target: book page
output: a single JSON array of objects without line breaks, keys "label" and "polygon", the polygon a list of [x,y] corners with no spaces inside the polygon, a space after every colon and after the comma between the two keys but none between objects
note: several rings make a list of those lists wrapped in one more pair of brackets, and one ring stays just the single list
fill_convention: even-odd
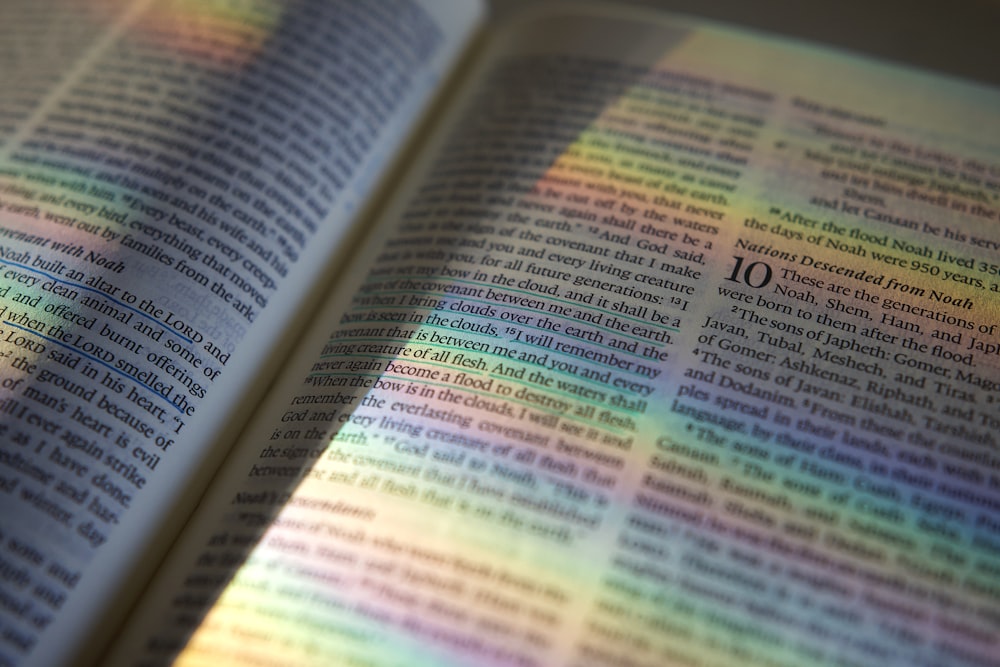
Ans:
[{"label": "book page", "polygon": [[997,127],[998,93],[829,53],[682,22],[558,16],[510,28],[497,39],[398,204],[392,207],[270,401],[249,429],[200,516],[114,651],[115,664],[192,664],[539,665],[993,665],[998,654],[1000,539],[996,420],[1000,383],[997,261],[1000,148],[982,129]]},{"label": "book page", "polygon": [[127,611],[127,586],[154,567],[260,393],[326,276],[338,268],[335,258],[363,207],[470,35],[478,9],[474,4],[398,1],[372,4],[334,2],[288,4],[271,2],[23,3],[3,7],[0,119],[0,505],[0,542],[4,603],[0,608],[0,664],[76,662],[114,629],[113,617]]}]

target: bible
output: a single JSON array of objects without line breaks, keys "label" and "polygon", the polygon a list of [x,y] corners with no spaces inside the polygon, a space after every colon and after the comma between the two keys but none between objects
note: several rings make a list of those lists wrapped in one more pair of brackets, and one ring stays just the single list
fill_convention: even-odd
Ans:
[{"label": "bible", "polygon": [[1000,230],[1000,93],[993,88],[807,44],[650,11],[584,6],[525,12],[493,23],[482,6],[461,1],[389,0],[382,2],[101,2],[4,8],[0,147],[0,664],[647,665],[996,665],[1000,649]]}]

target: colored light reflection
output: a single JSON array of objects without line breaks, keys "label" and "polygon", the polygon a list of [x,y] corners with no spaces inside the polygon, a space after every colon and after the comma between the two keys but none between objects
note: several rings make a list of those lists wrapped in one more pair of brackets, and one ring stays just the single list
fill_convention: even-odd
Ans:
[{"label": "colored light reflection", "polygon": [[203,63],[214,62],[226,67],[238,67],[250,62],[259,54],[280,24],[286,8],[279,2],[200,2],[193,0],[179,0],[175,2],[153,4],[130,25],[130,31],[135,31],[131,38],[140,43],[146,38],[151,38],[169,48],[170,52],[177,55],[188,55]]},{"label": "colored light reflection", "polygon": [[[474,267],[487,253],[472,243],[439,274],[400,270],[370,277],[371,298],[350,310],[323,361],[342,362],[310,373],[311,387],[374,386],[343,426],[328,428],[329,447],[312,450],[320,458],[193,638],[181,661],[287,661],[385,664],[559,664],[588,659],[646,664],[860,664],[987,664],[996,633],[996,560],[984,522],[996,515],[960,498],[993,498],[992,492],[945,469],[962,464],[919,443],[943,441],[917,419],[919,405],[897,400],[890,418],[859,407],[847,383],[829,380],[843,363],[812,352],[846,350],[866,365],[849,373],[874,383],[873,396],[891,383],[930,395],[925,357],[902,350],[903,337],[928,342],[929,322],[906,335],[882,316],[919,293],[939,292],[948,261],[932,259],[925,273],[878,259],[891,250],[908,262],[934,244],[906,222],[948,214],[919,202],[935,196],[931,179],[910,198],[900,184],[911,169],[900,156],[884,187],[901,187],[902,196],[855,183],[856,197],[834,183],[863,178],[858,163],[837,155],[863,149],[833,137],[805,114],[767,120],[771,99],[709,83],[732,69],[706,70],[703,82],[655,77],[620,92],[543,170],[525,201],[575,203],[548,237],[624,248],[637,257],[579,269],[590,278],[626,283],[621,270],[652,270],[678,284],[713,282],[742,294],[738,301],[692,298],[658,303],[660,341],[606,322],[650,323],[650,312],[617,310],[524,285],[496,289],[540,301],[562,324],[580,327],[577,359],[546,341],[537,306],[485,299]],[[964,348],[981,325],[997,322],[997,303],[973,283],[947,282],[952,302],[976,301],[971,330],[961,325],[962,310],[947,308],[938,338]],[[878,161],[894,164],[889,141],[915,148],[930,140],[957,154],[969,147],[904,129],[871,131],[883,144]],[[741,274],[754,260],[793,268],[813,283],[771,274],[784,291],[753,292],[763,274]],[[621,362],[641,363],[637,349],[653,342],[672,358],[642,379],[621,370]],[[732,347],[708,350],[733,365],[714,364],[697,351],[712,333],[755,352],[740,371]],[[560,442],[636,461],[617,470],[571,458]],[[489,275],[525,277],[530,257],[493,249],[503,259]],[[636,238],[674,246],[683,233],[700,240],[682,256],[634,246]],[[816,287],[862,271],[873,277],[840,294]],[[436,260],[413,247],[385,264],[431,266]],[[981,377],[996,378],[997,363],[976,354]],[[851,216],[844,207],[858,205],[894,213]],[[660,65],[667,70],[687,61],[680,48]],[[738,314],[751,307],[784,329]],[[466,229],[474,242],[498,238],[484,230]],[[614,480],[606,489],[587,470]],[[510,213],[500,199],[485,209]],[[827,201],[812,207],[802,191]],[[597,300],[614,290],[589,289]]]}]

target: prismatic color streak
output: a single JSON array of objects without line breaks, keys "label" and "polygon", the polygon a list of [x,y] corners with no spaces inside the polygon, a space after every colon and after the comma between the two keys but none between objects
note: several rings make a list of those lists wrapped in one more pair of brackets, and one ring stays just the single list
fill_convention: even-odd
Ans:
[{"label": "prismatic color streak", "polygon": [[137,32],[131,37],[137,41],[146,36],[154,36],[165,41],[175,55],[189,55],[202,64],[214,63],[224,67],[239,67],[251,62],[260,52],[280,22],[285,7],[282,3],[266,0],[259,2],[201,2],[194,0],[178,0],[167,3],[152,3],[129,28]]},{"label": "prismatic color streak", "polygon": [[[138,160],[130,160],[127,156],[145,157],[146,148],[133,146],[117,156],[112,145],[91,146],[86,132],[58,136],[59,143],[53,146],[63,157],[58,163],[32,156],[22,149],[19,155],[6,154],[2,194],[8,199],[3,207],[4,225],[40,229],[44,223],[46,236],[53,238],[58,249],[71,258],[79,256],[74,248],[100,237],[101,230],[118,207],[128,207],[128,190],[117,184],[113,168],[103,171],[95,167],[94,160],[119,158],[111,167],[136,166],[128,175],[156,186],[158,173],[145,174]],[[281,16],[281,7],[274,3],[195,2],[156,3],[129,25],[119,48],[148,43],[154,35],[159,48],[190,55],[203,67],[211,64],[232,69],[257,54]],[[146,97],[146,103],[156,103],[156,87],[143,86],[128,92]],[[34,131],[32,138],[43,142],[49,137],[43,129]],[[129,71],[115,71],[116,75],[128,77]],[[180,99],[184,95],[176,87],[174,91]],[[182,86],[182,80],[174,80],[173,85]]]},{"label": "prismatic color streak", "polygon": [[[574,656],[632,654],[636,664],[987,664],[996,626],[996,554],[975,498],[994,497],[983,479],[962,478],[960,452],[924,420],[947,405],[972,412],[969,435],[995,445],[987,425],[995,402],[997,301],[978,262],[987,254],[922,229],[923,222],[956,231],[967,224],[973,204],[996,201],[987,170],[977,187],[959,187],[943,165],[961,166],[972,146],[906,126],[849,125],[831,115],[822,124],[774,91],[790,84],[759,73],[775,71],[697,34],[652,73],[629,71],[627,87],[614,89],[624,72],[588,73],[599,109],[566,94],[583,108],[587,126],[541,164],[519,154],[502,112],[478,129],[483,145],[453,151],[403,219],[397,243],[387,244],[306,382],[311,387],[371,388],[332,440],[189,645],[204,657],[280,662],[288,655],[258,652],[266,639],[319,664],[369,660],[374,664],[571,664]],[[510,98],[537,101],[536,118],[585,67],[566,61],[531,61],[509,75],[529,82]],[[923,363],[946,356],[985,379],[980,402],[966,406],[953,376],[929,376]],[[875,72],[836,105],[863,110],[885,73]],[[931,303],[946,316],[936,321],[900,314],[894,302]],[[856,359],[860,389],[830,380],[845,355]],[[683,64],[710,56],[721,64],[684,76]],[[489,151],[521,166],[517,172],[483,164]],[[584,449],[606,462],[630,458],[620,469],[569,455]],[[577,597],[599,601],[593,609],[569,608]],[[851,285],[848,292],[825,291],[817,282]],[[550,254],[584,260],[570,270]],[[578,634],[579,643],[555,644],[551,638]],[[617,555],[594,544],[621,545]]]},{"label": "prismatic color streak", "polygon": [[[198,344],[182,330],[163,335],[173,320],[216,326],[218,312],[191,297],[191,282],[180,275],[181,261],[194,266],[202,255],[170,216],[189,216],[195,193],[187,187],[199,179],[177,176],[192,144],[204,149],[208,116],[190,112],[195,100],[219,110],[216,93],[203,85],[210,69],[229,78],[262,44],[282,8],[258,3],[238,12],[236,3],[155,3],[154,20],[143,14],[135,25],[112,27],[123,15],[107,2],[67,9],[43,8],[26,20],[32,27],[4,42],[3,63],[31,85],[2,87],[13,92],[5,100],[0,150],[0,439],[5,537],[46,553],[45,571],[75,573],[96,554],[130,500],[108,476],[110,469],[135,471],[142,464],[151,471],[161,462],[150,435],[148,453],[127,428],[111,431],[107,397],[119,392],[130,419],[147,426],[139,406],[166,428],[155,437],[165,442],[204,386],[186,374],[175,384],[161,382],[164,375],[140,371],[150,354],[162,357],[173,347],[189,353]],[[25,647],[52,618],[40,603],[26,597],[15,606],[27,630],[22,637],[5,616],[5,657],[14,637]],[[20,586],[22,593],[45,591],[51,611],[63,603],[62,589],[32,583]],[[227,44],[195,39],[210,21],[215,36],[240,35]],[[158,319],[142,308],[143,301],[155,298],[169,316]],[[177,50],[188,54],[183,63],[170,58]],[[230,350],[229,330],[217,339]],[[23,610],[33,609],[32,626]]]},{"label": "prismatic color streak", "polygon": [[[171,204],[161,188],[175,185],[164,181],[171,166],[169,132],[186,124],[176,118],[159,123],[167,144],[162,152],[140,142],[117,142],[76,126],[63,131],[58,120],[30,130],[24,145],[11,144],[12,150],[1,154],[4,166],[0,179],[0,225],[28,237],[25,249],[6,248],[0,259],[4,271],[0,291],[7,309],[3,316],[4,340],[28,365],[36,360],[35,352],[53,349],[51,361],[75,368],[80,357],[115,374],[121,372],[104,361],[98,347],[82,340],[92,337],[96,313],[119,312],[119,321],[150,319],[100,276],[102,270],[111,278],[127,254],[120,246],[145,254],[153,242],[147,226],[136,221],[133,212],[162,214]],[[96,68],[101,74],[91,86],[113,99],[131,99],[148,116],[177,113],[179,104],[197,94],[199,84],[186,74],[169,79],[172,98],[164,95],[165,87],[135,75],[148,62],[149,50],[165,49],[172,54],[185,54],[200,67],[212,67],[234,72],[258,53],[281,16],[282,8],[274,3],[180,2],[156,3],[132,22]],[[87,114],[92,105],[76,91],[56,104],[68,114]],[[163,285],[173,285],[174,296],[188,289],[176,272],[157,265],[146,270],[160,272]],[[187,255],[184,260],[197,261],[198,253],[188,243],[180,242],[174,247]],[[184,304],[165,299],[179,317],[194,316]],[[97,126],[106,121],[106,108],[93,118]],[[53,252],[41,255],[30,246],[35,245]],[[129,188],[120,185],[122,177],[132,179]],[[184,335],[177,335],[185,345],[193,342]],[[113,9],[94,6],[94,14]],[[154,155],[166,160],[156,167]],[[33,344],[34,337],[43,337],[46,342]]]}]

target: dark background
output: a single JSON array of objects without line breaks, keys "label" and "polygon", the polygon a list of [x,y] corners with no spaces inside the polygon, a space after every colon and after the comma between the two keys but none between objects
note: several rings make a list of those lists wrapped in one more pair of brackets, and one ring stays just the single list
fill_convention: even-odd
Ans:
[{"label": "dark background", "polygon": [[[928,70],[936,71],[987,84],[995,88],[1000,87],[1000,0],[944,0],[937,2],[921,0],[619,0],[617,4],[652,6],[666,11],[714,20],[770,33],[814,42]],[[502,17],[520,9],[546,4],[551,0],[490,0],[495,16]],[[992,128],[994,138],[1000,134],[1000,127]]]}]

